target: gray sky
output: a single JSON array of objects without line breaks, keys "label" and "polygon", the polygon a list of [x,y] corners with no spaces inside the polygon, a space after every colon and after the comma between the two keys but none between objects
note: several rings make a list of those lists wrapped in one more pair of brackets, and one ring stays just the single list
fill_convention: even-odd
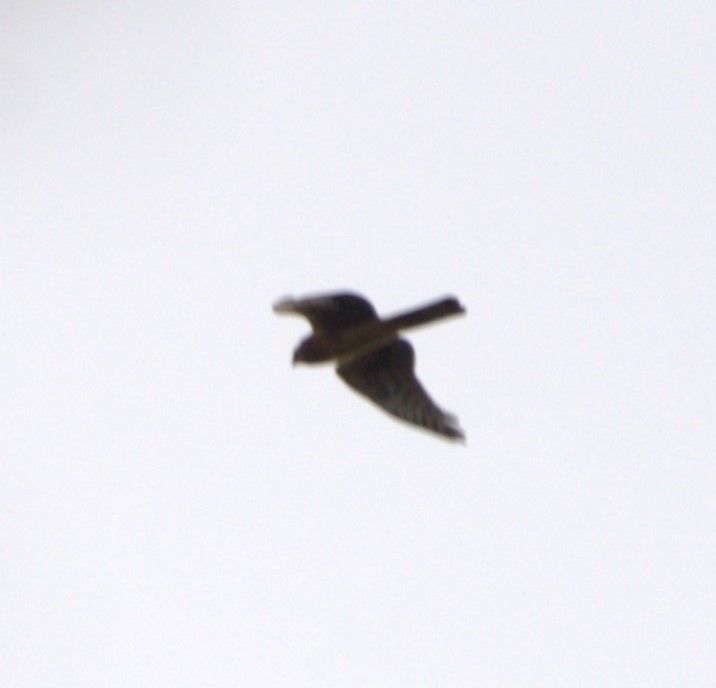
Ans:
[{"label": "gray sky", "polygon": [[[0,684],[13,688],[77,687],[278,686],[712,687],[716,681],[715,355],[716,13],[711,2],[298,2],[37,2],[6,2],[0,27],[0,133],[3,181],[0,190],[0,375],[5,403],[0,432],[2,639]],[[291,351],[308,326],[270,312],[276,298],[344,288],[364,293],[386,314],[451,293],[467,306],[469,316],[413,333],[420,378],[441,405],[458,414],[469,440],[462,448],[393,421],[346,388],[329,368],[290,368]]]}]

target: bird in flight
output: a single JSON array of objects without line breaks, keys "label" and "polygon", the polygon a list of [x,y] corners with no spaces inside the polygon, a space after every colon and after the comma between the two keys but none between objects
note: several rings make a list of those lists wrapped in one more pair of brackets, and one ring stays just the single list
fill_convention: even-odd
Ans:
[{"label": "bird in flight", "polygon": [[415,376],[414,367],[415,357],[412,345],[400,336],[400,331],[466,312],[457,299],[451,297],[387,318],[380,318],[369,301],[358,295],[350,293],[334,293],[299,299],[285,298],[274,305],[274,312],[298,314],[307,318],[312,328],[312,334],[301,341],[294,352],[293,362],[311,364],[335,362],[337,374],[354,390],[367,397],[387,412],[403,420],[453,440],[464,440],[464,435],[455,416],[444,411],[435,404]]}]

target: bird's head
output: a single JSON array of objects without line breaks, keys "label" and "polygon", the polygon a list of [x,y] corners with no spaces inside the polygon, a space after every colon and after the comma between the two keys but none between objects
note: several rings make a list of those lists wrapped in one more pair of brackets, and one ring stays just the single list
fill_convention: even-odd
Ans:
[{"label": "bird's head", "polygon": [[348,293],[338,293],[312,297],[297,300],[290,298],[283,299],[274,305],[274,311],[280,314],[284,313],[301,315],[307,318],[315,332],[327,332],[334,331],[377,319],[376,312],[370,303],[362,297]]}]

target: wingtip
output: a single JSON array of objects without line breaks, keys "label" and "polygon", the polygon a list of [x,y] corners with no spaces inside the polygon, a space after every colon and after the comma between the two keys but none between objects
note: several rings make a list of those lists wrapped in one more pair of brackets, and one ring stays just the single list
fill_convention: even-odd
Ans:
[{"label": "wingtip", "polygon": [[457,417],[455,414],[443,411],[443,421],[440,426],[436,431],[443,436],[450,440],[464,444],[466,443],[466,436],[464,431],[460,425]]},{"label": "wingtip", "polygon": [[458,427],[448,427],[442,434],[449,439],[457,443],[461,444],[466,445],[466,436],[462,429]]},{"label": "wingtip", "polygon": [[456,314],[463,314],[467,312],[466,308],[462,305],[456,297],[449,297],[445,299],[445,303],[446,307]]}]

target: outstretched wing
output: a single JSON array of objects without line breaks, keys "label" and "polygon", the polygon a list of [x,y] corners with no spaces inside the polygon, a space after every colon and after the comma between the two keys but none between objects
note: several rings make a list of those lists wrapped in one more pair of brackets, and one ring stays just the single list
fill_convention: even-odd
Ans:
[{"label": "outstretched wing", "polygon": [[412,346],[405,339],[398,340],[374,352],[338,367],[336,372],[350,387],[369,398],[387,412],[401,419],[452,439],[464,439],[464,435],[458,424],[456,417],[440,409],[431,399],[414,374],[414,362],[415,358]]}]

